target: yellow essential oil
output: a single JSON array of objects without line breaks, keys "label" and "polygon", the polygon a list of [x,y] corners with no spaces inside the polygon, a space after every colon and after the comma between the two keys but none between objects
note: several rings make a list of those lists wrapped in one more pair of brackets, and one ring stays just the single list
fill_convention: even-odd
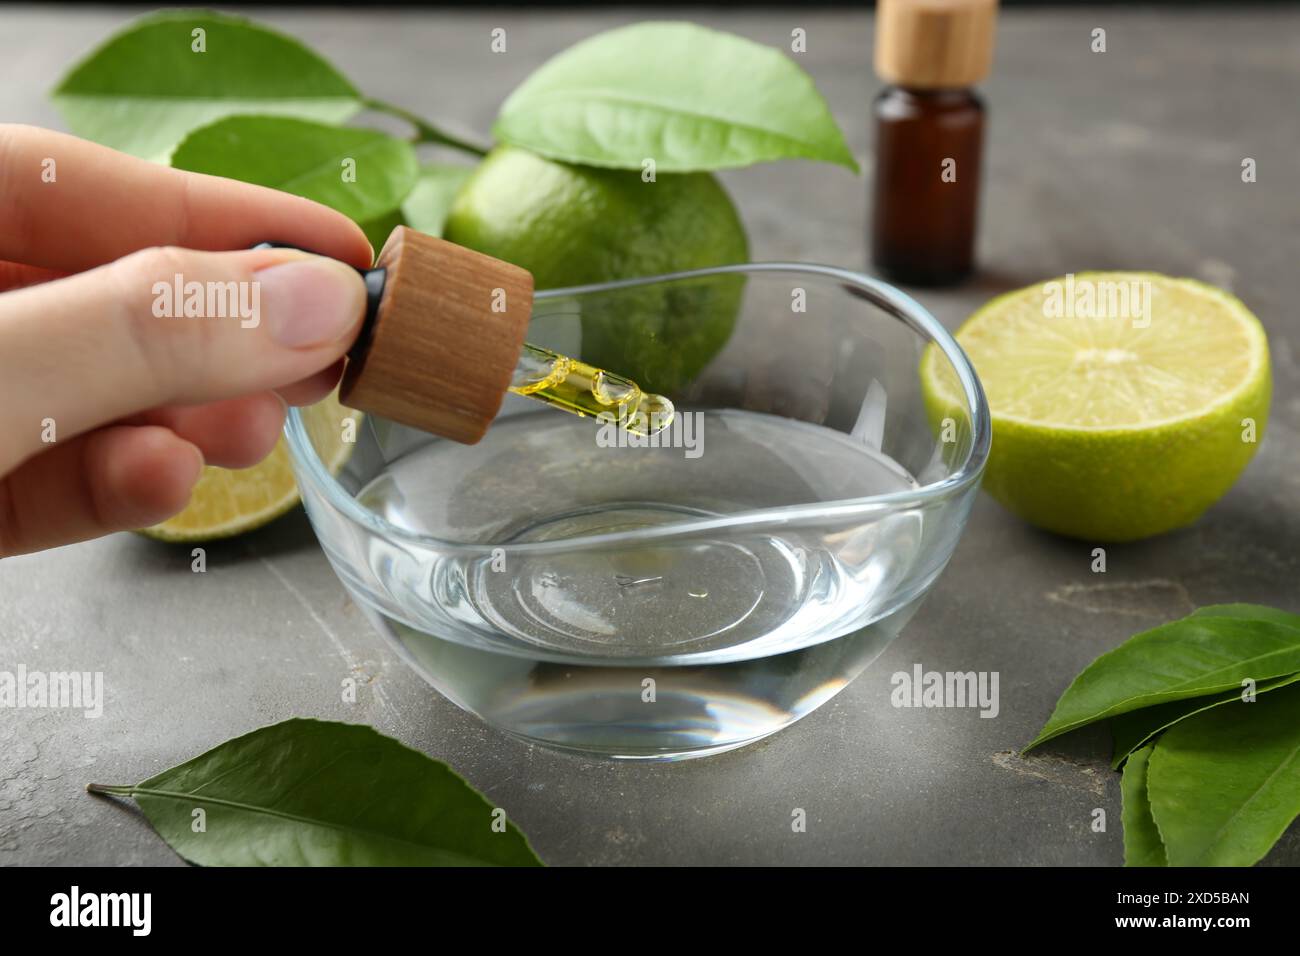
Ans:
[{"label": "yellow essential oil", "polygon": [[637,384],[629,379],[555,352],[526,343],[522,349],[509,390],[579,416],[613,419],[630,432],[643,435],[656,434],[671,425],[674,414],[673,403],[664,396],[643,392]]}]

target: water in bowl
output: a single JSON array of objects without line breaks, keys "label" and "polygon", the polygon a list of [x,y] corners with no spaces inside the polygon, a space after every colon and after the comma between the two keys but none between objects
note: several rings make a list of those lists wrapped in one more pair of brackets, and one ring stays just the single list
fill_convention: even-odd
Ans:
[{"label": "water in bowl", "polygon": [[900,587],[921,547],[923,513],[917,508],[866,518],[855,512],[838,526],[824,516],[755,522],[748,516],[760,510],[854,499],[917,488],[914,477],[867,441],[827,428],[761,413],[725,410],[685,413],[668,447],[608,447],[594,423],[545,413],[505,417],[474,447],[434,439],[393,460],[356,495],[360,503],[397,526],[444,539],[494,547],[436,553],[420,565],[400,619],[369,605],[366,609],[412,664],[446,697],[498,726],[534,742],[622,758],[671,759],[719,752],[765,737],[807,714],[847,685],[893,639],[919,603],[914,590]]}]

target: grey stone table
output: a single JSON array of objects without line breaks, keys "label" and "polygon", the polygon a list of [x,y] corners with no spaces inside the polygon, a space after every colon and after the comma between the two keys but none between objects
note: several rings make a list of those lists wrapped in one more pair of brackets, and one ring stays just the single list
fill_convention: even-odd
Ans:
[{"label": "grey stone table", "polygon": [[[1199,277],[1234,289],[1261,316],[1271,336],[1276,388],[1267,439],[1239,485],[1193,528],[1141,544],[1110,548],[1107,574],[1090,573],[1090,546],[1037,533],[982,497],[948,571],[903,636],[853,685],[800,724],[746,750],[677,765],[609,764],[557,754],[504,737],[440,698],[388,650],[343,593],[300,512],[242,540],[210,547],[207,574],[191,574],[187,552],[126,535],[0,563],[0,669],[103,671],[107,702],[99,720],[60,710],[0,710],[0,863],[172,864],[180,862],[133,810],[85,795],[85,782],[133,782],[257,726],[297,715],[365,722],[453,765],[516,820],[552,864],[1120,864],[1119,789],[1101,733],[1024,760],[1013,753],[1033,736],[1069,679],[1092,658],[1138,631],[1207,603],[1238,600],[1300,608],[1300,376],[1298,323],[1300,15],[1293,11],[1137,13],[1108,9],[1004,14],[995,73],[984,86],[992,112],[979,278],[960,290],[919,296],[951,328],[993,293],[1073,270],[1131,267]],[[264,18],[320,49],[368,92],[443,119],[456,131],[484,135],[502,98],[542,59],[597,30],[662,12],[330,12],[266,13]],[[749,228],[755,257],[864,266],[864,181],[823,164],[783,163],[725,175]],[[787,46],[792,28],[807,29],[809,51],[800,58],[829,99],[857,157],[868,159],[871,28],[867,14],[768,10],[698,18],[769,44]],[[122,10],[0,7],[0,119],[59,126],[44,96],[64,67],[129,18]],[[983,720],[975,710],[891,708],[889,675],[919,662],[928,669],[999,671],[1002,712]],[[1300,834],[1293,827],[1267,862],[1300,863]],[[489,53],[489,30],[507,28],[509,54]],[[1106,27],[1109,53],[1090,53],[1089,32]],[[357,703],[341,702],[340,682],[360,677]],[[1241,183],[1240,161],[1257,159],[1258,183]],[[807,832],[791,832],[792,808],[807,810]],[[1108,811],[1106,833],[1090,828],[1095,807]]]}]

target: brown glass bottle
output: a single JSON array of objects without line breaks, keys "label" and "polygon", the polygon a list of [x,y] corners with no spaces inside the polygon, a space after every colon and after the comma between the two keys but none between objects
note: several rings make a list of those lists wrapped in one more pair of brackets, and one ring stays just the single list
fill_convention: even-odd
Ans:
[{"label": "brown glass bottle", "polygon": [[913,285],[936,286],[956,283],[973,271],[985,110],[981,101],[970,89],[913,89],[889,85],[874,101],[876,160],[871,242],[874,267],[890,280]]},{"label": "brown glass bottle", "polygon": [[916,285],[946,285],[956,283],[973,271],[985,107],[972,90],[991,69],[998,0],[877,0],[874,69],[887,85],[874,102],[876,163],[871,234],[872,258],[877,269],[892,281]]}]

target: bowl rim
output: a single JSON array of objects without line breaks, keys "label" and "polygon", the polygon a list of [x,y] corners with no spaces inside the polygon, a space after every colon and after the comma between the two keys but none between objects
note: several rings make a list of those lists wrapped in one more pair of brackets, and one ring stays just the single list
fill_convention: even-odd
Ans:
[{"label": "bowl rim", "polygon": [[567,551],[577,547],[664,539],[774,522],[788,525],[811,519],[845,518],[913,508],[954,495],[980,480],[991,447],[991,418],[984,390],[971,362],[952,334],[914,298],[882,280],[846,268],[807,263],[764,262],[735,264],[540,291],[534,296],[537,301],[715,275],[788,272],[821,275],[850,285],[866,299],[936,344],[954,369],[971,412],[971,442],[964,461],[950,476],[912,489],[865,497],[752,510],[713,518],[689,519],[654,527],[541,542],[515,543],[466,543],[417,532],[393,524],[361,506],[326,468],[312,445],[298,408],[290,408],[285,425],[286,440],[299,482],[305,481],[347,519],[382,537],[447,552],[486,553],[504,546],[519,552]]}]

